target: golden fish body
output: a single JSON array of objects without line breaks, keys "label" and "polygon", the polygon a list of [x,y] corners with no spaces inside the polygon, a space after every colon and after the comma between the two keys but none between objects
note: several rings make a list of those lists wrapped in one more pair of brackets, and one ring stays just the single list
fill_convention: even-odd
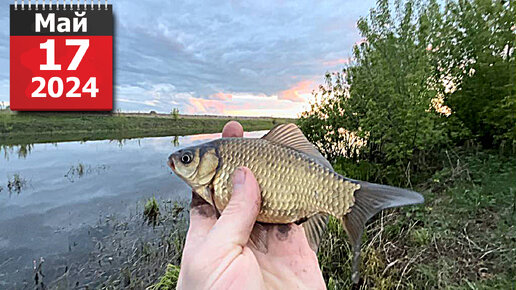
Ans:
[{"label": "golden fish body", "polygon": [[232,183],[231,176],[235,169],[241,166],[248,167],[254,174],[261,188],[262,198],[261,210],[256,221],[268,223],[292,223],[314,215],[321,212],[340,217],[347,213],[354,202],[353,192],[361,186],[346,179],[329,168],[317,162],[313,157],[291,148],[262,139],[228,138],[212,141],[208,146],[214,146],[218,152],[221,164],[213,180],[213,189],[215,205],[221,211],[225,208],[231,196],[232,190]]},{"label": "golden fish body", "polygon": [[[283,124],[276,127],[260,139],[233,138],[223,138],[199,145],[179,150],[169,157],[169,164],[175,173],[191,186],[204,200],[214,206],[221,213],[230,200],[232,191],[232,173],[240,166],[248,167],[255,175],[261,190],[262,203],[257,221],[263,223],[278,223],[283,224],[295,222],[303,225],[310,246],[316,250],[326,225],[327,215],[332,215],[340,219],[351,241],[354,253],[352,280],[358,283],[358,259],[360,251],[360,243],[366,221],[380,211],[386,208],[422,203],[424,199],[419,193],[399,188],[348,179],[334,172],[329,163],[306,138],[295,124]],[[251,240],[258,246],[261,241],[254,241],[251,234]]]}]

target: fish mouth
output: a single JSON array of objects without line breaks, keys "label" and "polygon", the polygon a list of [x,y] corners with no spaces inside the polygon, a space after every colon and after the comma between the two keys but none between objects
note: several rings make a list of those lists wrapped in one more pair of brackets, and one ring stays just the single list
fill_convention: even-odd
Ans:
[{"label": "fish mouth", "polygon": [[175,167],[173,159],[173,155],[174,154],[170,155],[168,159],[167,164],[173,171],[175,171]]}]

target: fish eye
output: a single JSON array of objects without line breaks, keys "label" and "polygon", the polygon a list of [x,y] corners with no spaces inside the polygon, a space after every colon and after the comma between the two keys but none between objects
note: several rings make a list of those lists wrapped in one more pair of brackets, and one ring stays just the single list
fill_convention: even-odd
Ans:
[{"label": "fish eye", "polygon": [[185,152],[181,157],[181,162],[184,164],[188,164],[192,162],[193,158],[192,153],[190,152]]}]

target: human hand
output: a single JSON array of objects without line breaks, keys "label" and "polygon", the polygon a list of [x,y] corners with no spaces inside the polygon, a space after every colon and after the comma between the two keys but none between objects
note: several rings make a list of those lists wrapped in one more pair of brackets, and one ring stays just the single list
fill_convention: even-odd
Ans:
[{"label": "human hand", "polygon": [[[247,168],[242,167],[235,170],[233,177],[233,194],[227,206],[218,220],[214,208],[193,192],[190,215],[190,226],[186,239],[178,282],[177,289],[325,289],[325,284],[318,263],[317,257],[310,247],[306,238],[303,227],[294,224],[280,225],[265,225],[268,248],[265,253],[250,244],[249,238],[260,209],[261,199],[260,188],[252,172]],[[229,122],[223,129],[222,137],[243,137],[243,127],[237,122]]]}]

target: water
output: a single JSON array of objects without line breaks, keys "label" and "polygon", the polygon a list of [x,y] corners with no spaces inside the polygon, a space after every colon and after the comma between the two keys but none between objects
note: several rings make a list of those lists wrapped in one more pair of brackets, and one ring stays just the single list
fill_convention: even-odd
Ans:
[{"label": "water", "polygon": [[[150,197],[154,196],[158,199],[187,200],[190,196],[189,189],[177,176],[173,175],[166,163],[168,155],[179,148],[219,138],[221,134],[204,134],[180,137],[164,137],[135,139],[120,141],[108,141],[68,142],[49,144],[36,144],[26,147],[1,148],[0,168],[0,288],[32,288],[34,284],[34,263],[42,258],[52,260],[54,268],[59,267],[59,260],[78,258],[87,255],[92,250],[92,246],[86,242],[86,231],[109,216],[116,216],[119,220],[128,217],[138,204]],[[246,137],[259,137],[266,132],[250,132]]]}]

